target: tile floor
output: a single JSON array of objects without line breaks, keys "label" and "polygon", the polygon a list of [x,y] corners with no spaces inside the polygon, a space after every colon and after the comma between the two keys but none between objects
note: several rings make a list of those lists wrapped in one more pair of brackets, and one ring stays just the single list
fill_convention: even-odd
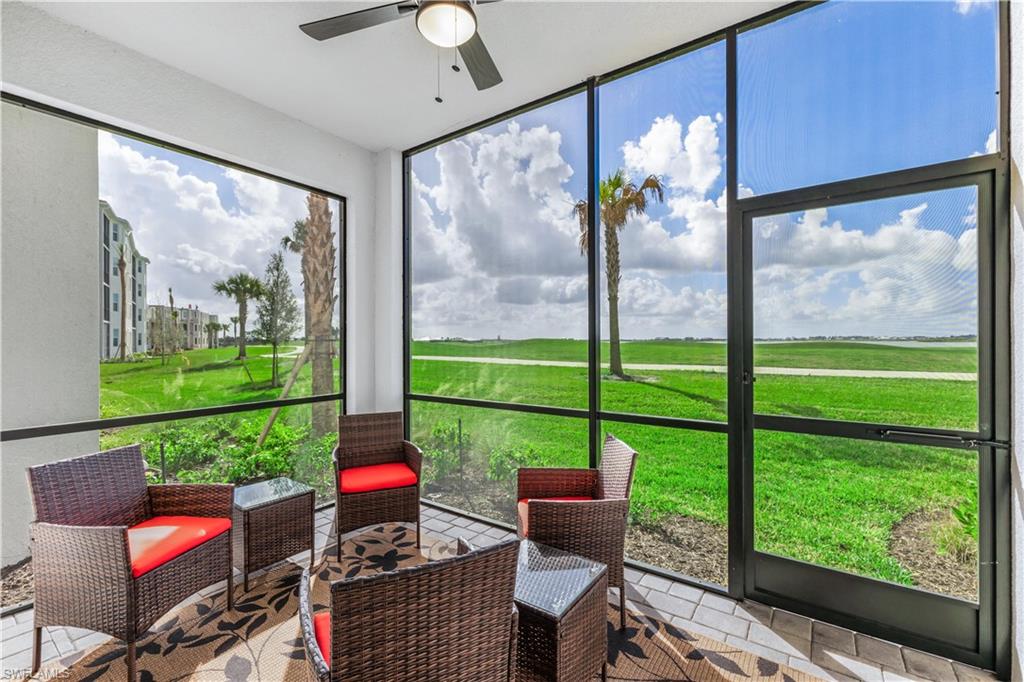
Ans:
[{"label": "tile floor", "polygon": [[[859,680],[893,682],[904,680],[928,680],[958,682],[995,679],[991,673],[753,602],[741,602],[648,573],[627,568],[629,608],[736,646],[827,680]],[[19,679],[27,675],[31,660],[32,614],[29,610],[0,619],[0,680]],[[482,547],[513,536],[503,529],[436,509],[422,507],[423,532],[453,540],[459,536]],[[109,639],[105,634],[65,627],[46,628],[42,656],[46,660],[85,651]],[[333,508],[318,513],[316,543],[319,552],[330,538]],[[609,600],[617,604],[617,595],[610,591]],[[203,592],[216,591],[218,584]]]}]

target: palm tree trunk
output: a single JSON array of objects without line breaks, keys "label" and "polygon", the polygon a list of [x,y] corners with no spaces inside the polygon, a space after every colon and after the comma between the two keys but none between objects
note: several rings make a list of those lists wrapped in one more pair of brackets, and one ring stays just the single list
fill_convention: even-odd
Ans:
[{"label": "palm tree trunk", "polygon": [[[312,344],[312,390],[314,395],[322,395],[336,392],[332,345],[332,323],[335,299],[334,295],[336,258],[336,249],[331,228],[331,214],[327,198],[312,192],[307,199],[309,214],[304,248],[303,269],[304,287],[309,303],[309,340]],[[312,404],[312,432],[314,437],[319,438],[337,429],[336,403],[332,401],[323,401]]]},{"label": "palm tree trunk", "polygon": [[610,227],[606,224],[604,229],[605,241],[607,292],[609,311],[610,365],[610,374],[623,379],[627,378],[623,370],[621,359],[618,305],[618,292],[621,279],[620,268],[619,242],[616,227]]},{"label": "palm tree trunk", "polygon": [[247,357],[246,352],[246,334],[247,304],[246,298],[239,301],[239,320],[240,334],[238,338],[238,346],[239,350],[238,359],[244,359]]}]

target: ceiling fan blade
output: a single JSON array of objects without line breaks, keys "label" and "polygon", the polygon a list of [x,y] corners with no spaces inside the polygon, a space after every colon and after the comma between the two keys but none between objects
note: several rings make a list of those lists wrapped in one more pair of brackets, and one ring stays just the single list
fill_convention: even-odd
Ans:
[{"label": "ceiling fan blade", "polygon": [[459,52],[478,90],[484,90],[499,84],[503,81],[502,77],[499,72],[478,31],[473,37],[458,47]]},{"label": "ceiling fan blade", "polygon": [[414,14],[417,8],[416,4],[407,0],[395,3],[374,7],[300,25],[300,29],[309,36],[317,40],[321,41],[399,19],[405,16]]}]

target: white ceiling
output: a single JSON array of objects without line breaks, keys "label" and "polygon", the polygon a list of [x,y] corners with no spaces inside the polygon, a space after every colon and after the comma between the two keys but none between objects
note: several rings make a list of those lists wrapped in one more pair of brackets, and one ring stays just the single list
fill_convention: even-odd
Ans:
[{"label": "white ceiling", "polygon": [[778,2],[539,2],[510,0],[478,7],[480,31],[506,81],[482,93],[475,90],[467,73],[455,74],[447,67],[442,69],[443,104],[435,103],[436,49],[420,37],[412,20],[404,19],[323,42],[314,41],[297,30],[299,24],[384,3],[376,2],[79,2],[38,4],[41,9],[59,18],[371,150],[407,148],[650,55],[704,35],[784,3]]}]

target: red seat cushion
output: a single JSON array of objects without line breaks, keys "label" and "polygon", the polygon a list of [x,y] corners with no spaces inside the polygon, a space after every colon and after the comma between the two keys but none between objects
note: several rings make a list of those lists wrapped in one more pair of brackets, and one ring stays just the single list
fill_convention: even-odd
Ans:
[{"label": "red seat cushion", "polygon": [[133,577],[138,577],[146,573],[229,530],[232,524],[230,518],[179,516],[155,516],[128,529],[128,538]]},{"label": "red seat cushion", "polygon": [[329,667],[331,663],[331,614],[327,610],[314,615],[313,620],[314,633],[317,646],[321,654]]},{"label": "red seat cushion", "polygon": [[404,462],[393,462],[381,464],[343,469],[339,474],[339,488],[341,493],[345,494],[370,492],[416,485],[417,481],[416,473]]},{"label": "red seat cushion", "polygon": [[540,498],[523,498],[518,501],[517,509],[523,537],[529,537],[528,532],[528,503],[533,500],[540,499],[547,501],[588,501],[594,498],[587,496],[562,496],[564,497]]}]

